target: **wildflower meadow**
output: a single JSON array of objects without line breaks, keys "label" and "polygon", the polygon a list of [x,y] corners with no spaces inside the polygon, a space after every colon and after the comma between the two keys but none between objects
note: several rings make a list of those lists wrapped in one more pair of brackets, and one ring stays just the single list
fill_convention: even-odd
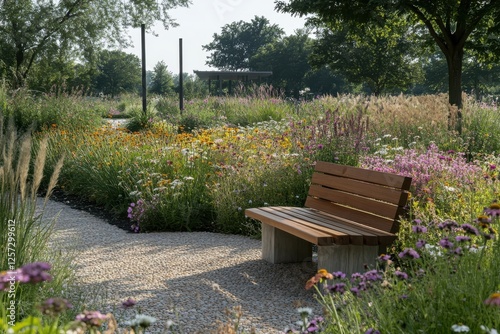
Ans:
[{"label": "wildflower meadow", "polygon": [[[377,265],[348,277],[343,272],[329,273],[321,269],[304,285],[315,295],[325,314],[315,314],[308,308],[298,309],[296,324],[282,324],[285,333],[498,333],[500,328],[500,246],[498,239],[500,212],[498,179],[500,134],[499,110],[495,104],[480,104],[465,96],[461,134],[455,132],[456,110],[448,106],[446,96],[325,96],[306,101],[290,101],[266,91],[251,96],[217,97],[189,101],[182,113],[170,107],[176,104],[160,98],[152,99],[146,115],[137,113],[137,101],[88,101],[80,95],[59,96],[46,105],[48,97],[26,101],[18,95],[0,94],[0,105],[5,123],[11,115],[23,115],[8,126],[2,126],[2,191],[13,198],[2,200],[2,237],[7,239],[10,231],[7,222],[15,220],[20,231],[36,246],[17,249],[18,259],[11,267],[7,258],[2,258],[1,287],[0,298],[5,302],[12,286],[27,299],[17,325],[9,327],[8,308],[4,306],[0,328],[15,333],[142,333],[155,319],[139,312],[125,324],[118,324],[113,315],[86,310],[83,302],[74,301],[62,294],[62,286],[71,281],[68,264],[44,247],[50,235],[50,226],[40,225],[33,203],[39,188],[49,194],[53,187],[93,202],[118,216],[130,220],[130,230],[138,234],[156,231],[203,231],[260,236],[260,224],[245,217],[245,208],[276,205],[303,206],[315,161],[322,160],[405,175],[413,178],[408,218],[402,219],[397,241],[376,260]],[[129,120],[119,127],[107,120],[117,111]],[[47,295],[33,292],[50,288],[62,298],[43,300]],[[30,133],[28,146],[17,132],[16,128]],[[27,117],[37,123],[36,128],[27,126]],[[14,197],[30,193],[18,204]],[[134,307],[134,300],[128,300],[122,307]],[[165,331],[176,332],[173,326]]]}]

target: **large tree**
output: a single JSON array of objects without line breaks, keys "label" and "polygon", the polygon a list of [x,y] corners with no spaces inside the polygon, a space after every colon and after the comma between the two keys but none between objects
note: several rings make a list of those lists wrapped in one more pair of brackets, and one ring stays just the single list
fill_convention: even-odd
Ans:
[{"label": "large tree", "polygon": [[276,24],[270,24],[269,20],[264,17],[255,16],[250,22],[240,21],[223,26],[220,34],[214,34],[212,43],[202,46],[204,50],[211,52],[206,64],[222,70],[249,70],[249,59],[256,54],[260,47],[277,40],[283,35],[284,31]]},{"label": "large tree", "polygon": [[172,91],[174,87],[174,83],[172,73],[168,71],[168,67],[164,61],[159,61],[155,66],[153,70],[151,81],[149,85],[149,91],[152,93],[162,95],[166,94]]},{"label": "large tree", "polygon": [[175,25],[175,21],[168,15],[168,10],[177,6],[187,6],[190,0],[125,0],[121,1],[111,0],[2,0],[0,5],[0,62],[5,63],[5,67],[9,69],[10,78],[16,86],[24,84],[27,77],[37,61],[52,49],[64,46],[81,57],[93,58],[95,51],[104,45],[127,45],[127,38],[124,32],[128,27],[139,27],[142,23],[149,27],[156,21],[163,21],[165,28]]},{"label": "large tree", "polygon": [[130,92],[138,92],[141,82],[141,64],[140,60],[136,55],[130,54],[117,50],[111,51],[105,50],[100,53],[98,65],[98,73],[95,78],[95,82],[94,86],[97,91],[106,95],[115,96],[121,93]]},{"label": "large tree", "polygon": [[[447,62],[448,69],[449,97],[450,104],[455,105],[460,109],[462,105],[462,70],[465,48],[476,49],[484,56],[492,56],[498,53],[500,43],[498,38],[500,29],[500,0],[314,0],[295,0],[283,1],[276,1],[276,8],[280,11],[302,16],[308,14],[308,21],[314,25],[320,24],[337,25],[344,22],[360,24],[368,22],[377,22],[383,24],[387,15],[393,13],[401,15],[409,14],[410,23],[417,24],[422,24],[427,32],[426,36],[436,44],[442,52]],[[460,124],[457,128],[460,132]]]},{"label": "large tree", "polygon": [[351,83],[364,85],[371,93],[378,95],[382,93],[406,90],[414,84],[420,82],[423,78],[423,71],[415,60],[417,57],[414,45],[409,37],[410,32],[403,17],[392,17],[390,25],[382,26],[375,24],[356,26],[343,24],[333,29],[329,26],[318,27],[316,39],[312,50],[311,63],[317,67],[327,65],[335,73],[344,77]]}]

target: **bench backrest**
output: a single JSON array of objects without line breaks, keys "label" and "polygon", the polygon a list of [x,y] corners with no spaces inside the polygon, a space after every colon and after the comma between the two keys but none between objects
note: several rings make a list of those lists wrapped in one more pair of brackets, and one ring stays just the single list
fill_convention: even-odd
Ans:
[{"label": "bench backrest", "polygon": [[391,233],[396,233],[399,228],[399,217],[405,213],[405,206],[408,200],[411,178],[398,175],[325,162],[317,162],[311,181],[311,184],[305,206],[331,214],[338,217]]}]

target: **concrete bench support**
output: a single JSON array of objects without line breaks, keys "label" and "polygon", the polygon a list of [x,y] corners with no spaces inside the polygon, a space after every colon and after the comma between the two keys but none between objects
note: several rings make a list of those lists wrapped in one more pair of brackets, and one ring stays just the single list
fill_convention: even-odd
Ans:
[{"label": "concrete bench support", "polygon": [[330,245],[328,246],[318,246],[318,268],[323,268],[328,270],[328,272],[335,272],[340,271],[346,273],[364,272],[367,270],[367,266],[372,267],[368,269],[373,269],[373,265],[376,261],[379,254],[379,246],[353,245]]},{"label": "concrete bench support", "polygon": [[304,262],[302,261],[310,262],[312,257],[312,244],[302,239],[274,227],[267,224],[262,224],[262,258],[271,263],[283,263]]}]

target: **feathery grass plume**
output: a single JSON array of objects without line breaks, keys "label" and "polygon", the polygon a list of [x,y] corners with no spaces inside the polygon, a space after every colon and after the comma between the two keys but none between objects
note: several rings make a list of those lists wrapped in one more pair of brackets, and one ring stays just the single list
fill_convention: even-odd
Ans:
[{"label": "feathery grass plume", "polygon": [[43,173],[45,165],[45,161],[47,156],[48,136],[45,136],[40,142],[36,158],[35,159],[33,175],[33,179],[31,187],[31,197],[33,198],[35,197],[43,177]]},{"label": "feathery grass plume", "polygon": [[62,156],[58,161],[55,166],[48,185],[46,194],[45,199],[45,203],[48,200],[56,184],[62,169],[64,160],[64,156]]},{"label": "feathery grass plume", "polygon": [[17,164],[15,177],[17,185],[19,185],[20,199],[23,203],[25,201],[27,184],[28,180],[28,174],[30,165],[31,155],[31,147],[32,141],[30,135],[25,135],[21,142]]}]

